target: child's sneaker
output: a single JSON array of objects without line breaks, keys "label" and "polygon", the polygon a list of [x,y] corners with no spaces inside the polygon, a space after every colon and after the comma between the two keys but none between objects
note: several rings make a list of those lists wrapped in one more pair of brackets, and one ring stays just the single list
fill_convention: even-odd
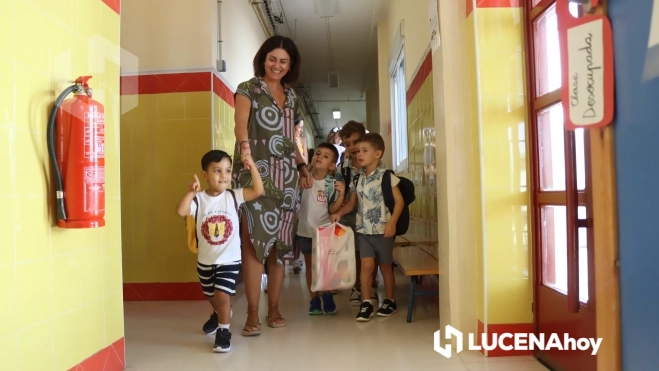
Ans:
[{"label": "child's sneaker", "polygon": [[396,313],[397,309],[396,302],[390,299],[385,299],[382,304],[382,305],[377,312],[377,316],[386,317],[390,316]]},{"label": "child's sneaker", "polygon": [[318,296],[311,298],[309,310],[309,315],[319,315],[323,314],[323,311],[321,307],[321,302],[320,298]]},{"label": "child's sneaker", "polygon": [[[216,312],[213,312],[210,317],[208,321],[204,324],[202,329],[205,334],[210,335],[215,334],[217,330],[219,327],[218,320],[218,316]],[[230,318],[232,318],[232,313],[233,315],[232,309],[230,313]]]},{"label": "child's sneaker", "polygon": [[219,326],[218,321],[218,316],[216,312],[213,312],[210,317],[208,321],[203,325],[203,332],[208,335],[215,334]]},{"label": "child's sneaker", "polygon": [[326,314],[335,314],[337,310],[335,302],[334,303],[333,297],[331,293],[324,293],[322,296],[323,308],[323,312]]},{"label": "child's sneaker", "polygon": [[213,351],[217,353],[228,353],[231,349],[231,334],[229,329],[218,329],[215,340]]},{"label": "child's sneaker", "polygon": [[296,260],[292,265],[292,269],[294,273],[295,274],[299,274],[301,271],[301,264],[300,262]]},{"label": "child's sneaker", "polygon": [[349,300],[349,304],[352,306],[359,306],[362,301],[362,299],[361,290],[358,289],[353,287],[351,295]]},{"label": "child's sneaker", "polygon": [[359,313],[357,315],[356,320],[362,322],[366,322],[368,321],[373,317],[374,313],[374,309],[372,304],[368,301],[365,301],[361,304]]}]

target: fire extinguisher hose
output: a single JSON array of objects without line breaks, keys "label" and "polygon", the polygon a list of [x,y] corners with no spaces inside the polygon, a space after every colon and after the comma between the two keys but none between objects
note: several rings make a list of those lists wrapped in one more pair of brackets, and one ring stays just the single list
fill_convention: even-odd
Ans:
[{"label": "fire extinguisher hose", "polygon": [[48,150],[53,170],[55,182],[56,200],[57,216],[57,220],[66,220],[66,212],[64,204],[64,193],[61,172],[58,165],[55,148],[55,132],[57,112],[62,103],[69,94],[81,90],[81,87],[77,85],[73,85],[66,88],[57,98],[53,106],[49,117],[47,131],[47,140]]}]

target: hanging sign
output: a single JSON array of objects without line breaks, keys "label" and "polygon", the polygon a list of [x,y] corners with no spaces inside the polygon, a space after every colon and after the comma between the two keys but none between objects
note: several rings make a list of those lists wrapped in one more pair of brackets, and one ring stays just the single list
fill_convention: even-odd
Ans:
[{"label": "hanging sign", "polygon": [[[561,55],[562,83],[563,88],[561,92],[564,111],[564,122],[566,129],[571,130],[578,128],[596,128],[606,126],[612,122],[614,110],[614,70],[612,34],[610,20],[606,17],[601,15],[585,16],[577,19],[569,12],[569,0],[558,0],[556,7]],[[593,0],[593,4],[597,4],[598,0]]]}]

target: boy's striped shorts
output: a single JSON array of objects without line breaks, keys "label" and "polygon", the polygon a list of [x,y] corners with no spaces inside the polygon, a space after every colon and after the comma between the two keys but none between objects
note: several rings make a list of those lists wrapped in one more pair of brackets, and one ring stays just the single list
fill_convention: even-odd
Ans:
[{"label": "boy's striped shorts", "polygon": [[241,268],[241,261],[237,261],[222,265],[204,265],[198,262],[197,269],[199,278],[204,294],[208,297],[213,297],[215,289],[221,291],[231,296],[234,296],[236,292],[236,279]]}]

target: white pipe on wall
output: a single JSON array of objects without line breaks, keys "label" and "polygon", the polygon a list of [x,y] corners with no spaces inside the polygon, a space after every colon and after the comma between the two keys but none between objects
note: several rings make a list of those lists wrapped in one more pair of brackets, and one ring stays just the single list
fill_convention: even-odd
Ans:
[{"label": "white pipe on wall", "polygon": [[217,19],[218,39],[218,43],[217,47],[218,49],[218,53],[216,63],[216,69],[220,72],[226,72],[226,64],[222,57],[222,31],[221,33],[222,27],[221,17],[222,11],[221,13],[221,8],[222,0],[217,0]]}]

